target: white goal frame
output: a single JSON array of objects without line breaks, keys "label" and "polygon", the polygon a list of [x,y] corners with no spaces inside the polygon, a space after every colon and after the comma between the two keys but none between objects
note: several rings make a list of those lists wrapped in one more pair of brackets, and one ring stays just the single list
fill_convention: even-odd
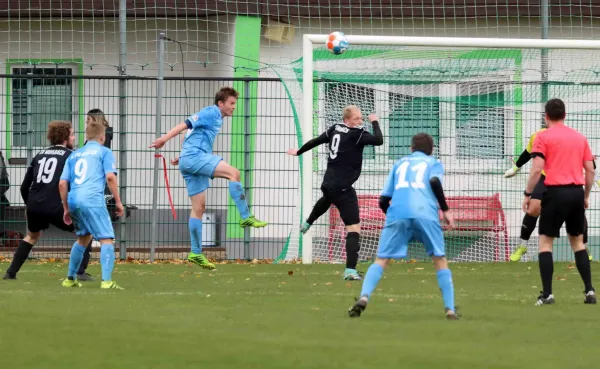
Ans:
[{"label": "white goal frame", "polygon": [[[588,40],[544,39],[489,38],[426,37],[384,36],[345,35],[351,48],[354,45],[375,45],[448,47],[483,48],[545,49],[587,49],[600,50],[600,41]],[[313,44],[325,44],[328,36],[324,34],[304,34],[303,39],[303,80],[302,84],[303,96],[303,113],[301,125],[303,144],[313,138]],[[305,219],[310,214],[313,204],[312,194],[313,190],[312,152],[308,152],[306,158],[303,162],[301,180],[301,211]],[[313,258],[312,229],[302,235],[302,264],[312,264]]]}]

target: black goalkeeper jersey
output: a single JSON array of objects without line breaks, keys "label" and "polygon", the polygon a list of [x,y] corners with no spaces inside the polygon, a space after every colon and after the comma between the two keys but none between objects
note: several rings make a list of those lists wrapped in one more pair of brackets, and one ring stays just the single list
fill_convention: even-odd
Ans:
[{"label": "black goalkeeper jersey", "polygon": [[383,144],[383,138],[378,122],[372,122],[374,134],[369,133],[364,127],[350,127],[342,123],[335,124],[320,136],[308,142],[299,149],[298,156],[320,144],[327,143],[329,147],[327,168],[323,180],[323,186],[329,189],[345,189],[351,187],[358,179],[361,173],[362,168],[364,147],[369,145],[374,146],[378,146]]},{"label": "black goalkeeper jersey", "polygon": [[48,148],[38,153],[33,159],[28,168],[20,189],[22,197],[27,206],[27,209],[40,213],[53,214],[57,212],[62,212],[62,206],[58,186],[63,169],[67,159],[72,151],[64,146],[57,145]]}]

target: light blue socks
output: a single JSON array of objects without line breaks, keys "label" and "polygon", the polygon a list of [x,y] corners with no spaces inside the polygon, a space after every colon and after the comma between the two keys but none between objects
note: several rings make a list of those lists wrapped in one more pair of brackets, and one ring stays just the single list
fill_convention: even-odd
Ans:
[{"label": "light blue socks", "polygon": [[454,291],[453,287],[452,274],[449,269],[442,269],[437,271],[438,284],[441,291],[444,304],[444,307],[449,309],[455,312],[454,299]]},{"label": "light blue socks", "polygon": [[115,259],[114,244],[101,244],[101,252],[100,257],[102,276],[102,281],[111,281],[112,273],[114,267]]},{"label": "light blue socks", "polygon": [[250,216],[250,212],[247,203],[243,187],[240,182],[233,182],[229,181],[229,192],[231,197],[234,201],[242,219],[246,219]]},{"label": "light blue socks", "polygon": [[383,268],[381,265],[374,263],[369,268],[364,278],[363,284],[362,286],[361,297],[365,297],[369,298],[372,293],[376,287],[383,274]]},{"label": "light blue socks", "polygon": [[78,244],[79,243],[75,242],[72,247],[70,255],[68,271],[68,275],[69,279],[75,279],[77,271],[78,271],[83,258],[86,247]]},{"label": "light blue socks", "polygon": [[202,251],[202,220],[197,218],[193,218],[189,217],[189,228],[191,243],[191,252],[195,254],[200,254]]}]

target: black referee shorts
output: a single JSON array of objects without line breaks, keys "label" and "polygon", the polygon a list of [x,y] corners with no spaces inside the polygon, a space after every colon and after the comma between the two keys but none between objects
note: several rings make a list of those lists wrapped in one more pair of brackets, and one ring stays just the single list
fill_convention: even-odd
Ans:
[{"label": "black referee shorts", "polygon": [[353,187],[351,187],[344,189],[330,189],[323,186],[321,188],[324,198],[329,202],[336,206],[340,214],[340,216],[346,226],[357,224],[360,222],[358,200],[357,195]]},{"label": "black referee shorts", "polygon": [[560,233],[560,229],[565,222],[568,235],[577,236],[584,234],[586,218],[585,217],[584,192],[582,186],[571,185],[569,186],[548,186],[542,201],[542,206],[539,223],[539,234],[551,237],[558,238]]},{"label": "black referee shorts", "polygon": [[67,232],[74,232],[74,224],[69,225],[65,224],[63,220],[63,211],[58,211],[53,213],[49,213],[43,212],[28,208],[26,213],[27,219],[28,230],[35,233],[48,229],[50,224],[54,225],[57,228]]},{"label": "black referee shorts", "polygon": [[546,192],[546,187],[544,183],[544,181],[546,177],[542,173],[539,180],[531,194],[531,199],[540,200],[542,200],[545,192]]}]

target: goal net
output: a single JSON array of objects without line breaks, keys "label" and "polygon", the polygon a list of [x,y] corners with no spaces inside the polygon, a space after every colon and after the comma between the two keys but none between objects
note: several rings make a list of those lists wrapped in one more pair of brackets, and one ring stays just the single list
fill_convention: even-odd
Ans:
[{"label": "goal net", "polygon": [[[547,98],[560,97],[567,105],[567,124],[591,138],[598,137],[598,101],[600,97],[599,42],[548,40],[469,39],[394,37],[387,38],[348,36],[350,47],[344,54],[334,55],[325,48],[322,36],[305,35],[304,57],[288,65],[275,68],[288,88],[292,103],[297,107],[304,142],[326,130],[331,124],[340,123],[343,107],[356,104],[362,111],[366,128],[373,132],[366,116],[373,111],[379,115],[384,138],[383,146],[364,148],[362,175],[354,186],[358,195],[361,220],[361,243],[360,260],[371,260],[375,255],[385,218],[378,206],[379,195],[394,161],[410,153],[410,139],[415,134],[423,131],[433,136],[435,143],[434,155],[440,159],[445,168],[444,189],[457,224],[452,232],[443,224],[447,257],[454,261],[505,261],[518,244],[522,217],[521,202],[529,164],[515,178],[505,179],[503,175],[525,148],[531,135],[543,127],[543,107]],[[345,227],[336,208],[332,206],[298,242],[299,247],[284,250],[279,259],[292,259],[301,255],[304,262],[345,263]],[[320,187],[327,163],[328,146],[324,145],[304,155],[302,169],[302,220],[306,219],[315,202],[321,195]],[[423,246],[415,242],[409,245],[408,259],[428,259]],[[528,244],[530,257],[537,254],[537,231]],[[598,140],[589,139],[594,153]]]}]

